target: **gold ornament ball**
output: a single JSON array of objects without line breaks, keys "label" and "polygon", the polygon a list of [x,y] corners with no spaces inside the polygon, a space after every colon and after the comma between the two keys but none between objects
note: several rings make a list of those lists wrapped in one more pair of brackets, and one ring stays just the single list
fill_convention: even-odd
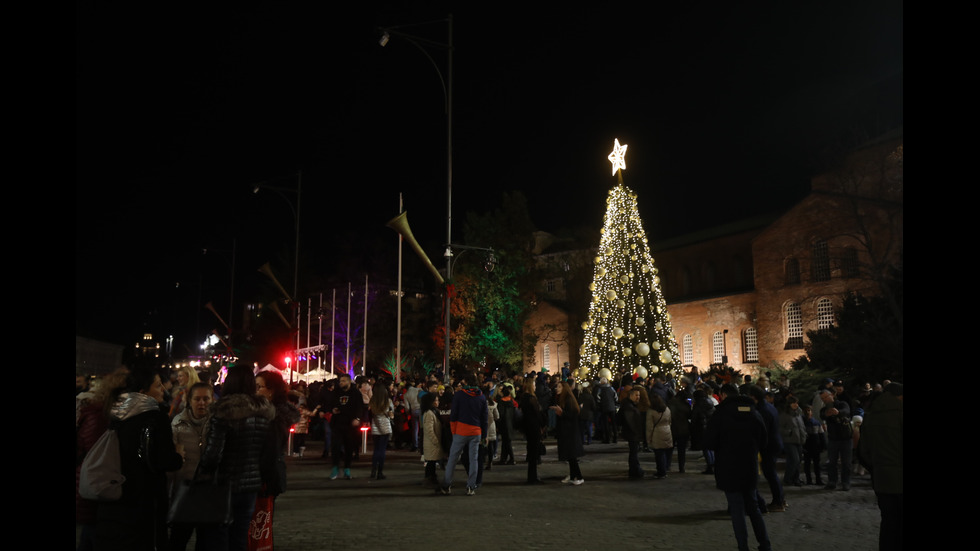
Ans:
[{"label": "gold ornament ball", "polygon": [[608,380],[612,377],[612,375],[611,371],[607,368],[602,368],[599,372],[600,377],[605,378]]},{"label": "gold ornament ball", "polygon": [[597,354],[592,354],[590,358],[591,364],[595,365],[599,363],[599,355]]},{"label": "gold ornament ball", "polygon": [[638,296],[635,300],[635,303],[642,306],[645,302],[645,300],[642,296]]},{"label": "gold ornament ball", "polygon": [[617,296],[617,294],[615,290],[611,289],[607,291],[605,297],[609,300],[615,300]]},{"label": "gold ornament ball", "polygon": [[639,367],[635,368],[634,372],[638,377],[643,378],[647,378],[648,373],[646,368],[642,366],[637,366]]},{"label": "gold ornament ball", "polygon": [[622,328],[618,327],[617,327],[615,328],[614,328],[612,333],[614,337],[618,339],[622,337],[624,333]]},{"label": "gold ornament ball", "polygon": [[647,356],[650,352],[650,348],[648,344],[644,343],[640,343],[636,345],[636,351],[639,356],[643,357]]}]

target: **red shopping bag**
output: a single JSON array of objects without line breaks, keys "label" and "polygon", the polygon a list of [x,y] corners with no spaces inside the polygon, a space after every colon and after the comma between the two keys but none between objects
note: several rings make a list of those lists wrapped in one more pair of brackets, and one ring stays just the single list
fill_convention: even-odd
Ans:
[{"label": "red shopping bag", "polygon": [[271,551],[274,549],[272,527],[273,529],[273,516],[274,498],[270,496],[263,497],[261,496],[257,498],[254,512],[250,522],[248,534],[248,551]]}]

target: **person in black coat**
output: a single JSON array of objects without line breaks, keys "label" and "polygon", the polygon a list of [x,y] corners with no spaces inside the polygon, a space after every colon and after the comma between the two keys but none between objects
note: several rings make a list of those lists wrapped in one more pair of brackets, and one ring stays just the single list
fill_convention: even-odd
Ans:
[{"label": "person in black coat", "polygon": [[639,452],[643,429],[642,415],[637,406],[640,399],[640,391],[639,387],[632,387],[629,392],[626,399],[622,400],[619,411],[615,414],[618,423],[622,428],[622,434],[629,444],[628,461],[628,475],[630,479],[642,479],[644,474],[639,461]]},{"label": "person in black coat", "polygon": [[110,429],[117,430],[122,474],[126,477],[122,487],[122,496],[119,500],[98,502],[95,548],[101,550],[135,551],[165,549],[168,545],[166,518],[169,502],[166,472],[180,469],[184,461],[174,445],[168,410],[161,409],[164,398],[164,388],[160,376],[154,369],[136,368],[129,371],[124,385],[112,390],[106,400]]},{"label": "person in black coat", "polygon": [[725,493],[736,539],[740,550],[748,550],[748,534],[744,516],[749,516],[760,551],[772,551],[766,525],[757,501],[758,468],[758,454],[768,445],[768,436],[764,422],[751,397],[740,395],[734,385],[726,384],[721,389],[722,402],[715,410],[708,423],[705,435],[705,447],[715,451],[715,466],[714,473],[717,487]]},{"label": "person in black coat", "polygon": [[584,455],[581,427],[579,419],[580,410],[578,402],[567,382],[561,380],[556,387],[555,404],[549,407],[556,414],[556,428],[558,447],[558,461],[568,461],[569,467],[569,475],[561,482],[576,485],[582,484],[584,480],[577,460]]},{"label": "person in black coat", "polygon": [[514,438],[515,424],[515,412],[516,410],[515,401],[511,391],[512,385],[503,385],[497,403],[499,418],[497,425],[501,443],[501,447],[498,465],[515,465],[515,460],[512,442]]},{"label": "person in black coat", "polygon": [[593,424],[595,416],[595,401],[591,392],[588,388],[581,385],[576,385],[575,392],[578,399],[580,410],[579,416],[583,439],[585,444],[592,444]]},{"label": "person in black coat", "polygon": [[537,473],[537,467],[540,462],[540,449],[542,442],[543,423],[541,415],[542,411],[535,393],[535,382],[533,378],[528,378],[524,384],[523,392],[518,400],[522,415],[523,430],[527,445],[527,484],[543,484]]}]

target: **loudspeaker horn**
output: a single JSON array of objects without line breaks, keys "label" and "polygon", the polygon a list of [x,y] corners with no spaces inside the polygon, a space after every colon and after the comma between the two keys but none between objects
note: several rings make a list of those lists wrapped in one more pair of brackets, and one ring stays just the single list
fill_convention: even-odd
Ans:
[{"label": "loudspeaker horn", "polygon": [[286,290],[282,286],[277,279],[271,270],[270,263],[265,263],[257,270],[264,274],[271,279],[276,286],[284,296],[287,303],[292,302],[292,299]]},{"label": "loudspeaker horn", "polygon": [[432,263],[415,239],[408,224],[407,211],[400,214],[386,223],[386,226],[395,230],[404,238],[423,261],[426,266],[435,277],[440,284],[444,284],[444,278]]}]

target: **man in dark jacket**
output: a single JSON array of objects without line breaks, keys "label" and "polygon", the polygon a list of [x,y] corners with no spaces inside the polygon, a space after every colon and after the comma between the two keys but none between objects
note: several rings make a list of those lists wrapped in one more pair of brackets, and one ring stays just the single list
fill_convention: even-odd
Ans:
[{"label": "man in dark jacket", "polygon": [[598,416],[597,430],[601,433],[602,443],[607,444],[611,439],[613,443],[617,442],[617,399],[616,390],[611,387],[607,379],[603,376],[597,389],[597,396]]},{"label": "man in dark jacket", "polygon": [[630,479],[642,479],[645,472],[641,469],[638,457],[640,445],[643,435],[643,421],[637,405],[640,399],[640,390],[636,387],[632,387],[628,395],[628,399],[623,401],[619,410],[613,417],[618,417],[622,427],[623,437],[627,440],[629,447],[628,463],[629,467],[628,475]]},{"label": "man in dark jacket", "polygon": [[836,398],[834,391],[830,389],[825,389],[820,392],[820,397],[824,405],[820,412],[820,417],[825,424],[827,429],[828,482],[824,489],[835,489],[838,477],[838,470],[840,471],[841,489],[845,491],[850,490],[850,481],[852,457],[852,443],[851,413],[849,404]]},{"label": "man in dark jacket", "polygon": [[768,445],[760,450],[760,456],[761,470],[769,485],[772,495],[772,500],[767,506],[760,493],[758,496],[760,510],[774,512],[785,512],[786,506],[784,488],[776,470],[776,461],[783,448],[783,444],[779,428],[779,415],[776,409],[766,398],[766,391],[759,386],[753,384],[748,386],[747,394],[755,401],[755,406],[765,423],[768,436]]},{"label": "man in dark jacket", "polygon": [[760,551],[771,551],[771,546],[765,522],[757,503],[758,455],[761,450],[766,448],[768,439],[765,424],[751,397],[739,395],[738,390],[732,384],[725,384],[721,390],[722,402],[717,407],[709,420],[705,436],[705,447],[715,450],[715,467],[714,471],[717,487],[725,492],[733,527],[739,550],[748,550],[748,534],[744,516],[749,516]]},{"label": "man in dark jacket", "polygon": [[881,521],[879,535],[879,549],[885,550],[902,549],[904,518],[903,482],[904,478],[904,440],[903,385],[899,383],[890,383],[884,387],[882,394],[873,401],[862,425],[859,448],[861,461],[871,472],[873,486],[881,514]]},{"label": "man in dark jacket", "polygon": [[324,403],[324,410],[331,413],[330,426],[332,437],[332,446],[333,466],[330,477],[332,479],[338,478],[341,461],[343,457],[343,472],[345,479],[351,479],[350,466],[353,453],[357,445],[357,435],[365,410],[361,393],[352,383],[349,374],[343,373],[338,376],[337,386],[333,392],[328,394]]}]

